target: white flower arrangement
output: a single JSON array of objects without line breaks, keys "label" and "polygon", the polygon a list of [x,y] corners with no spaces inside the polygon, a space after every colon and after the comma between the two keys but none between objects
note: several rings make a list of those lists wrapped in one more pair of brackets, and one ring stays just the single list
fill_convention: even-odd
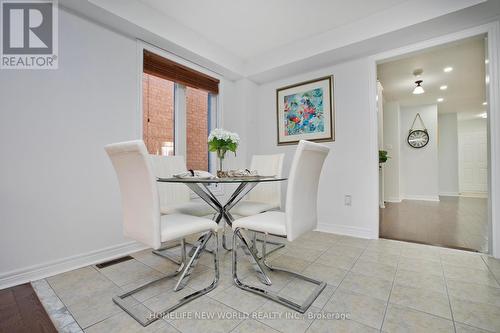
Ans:
[{"label": "white flower arrangement", "polygon": [[238,134],[218,128],[212,130],[208,138],[208,150],[211,152],[217,152],[217,156],[219,159],[219,171],[222,172],[222,162],[224,158],[227,151],[232,151],[236,156],[236,151],[240,141],[240,138]]}]

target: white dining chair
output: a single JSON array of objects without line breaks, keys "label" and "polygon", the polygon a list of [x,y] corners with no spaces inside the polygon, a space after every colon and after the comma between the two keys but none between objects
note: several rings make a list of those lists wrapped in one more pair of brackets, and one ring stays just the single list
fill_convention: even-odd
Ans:
[{"label": "white dining chair", "polygon": [[[281,207],[281,182],[271,182],[269,183],[263,183],[258,185],[230,211],[231,213],[241,216],[249,216],[272,210],[279,210]],[[277,176],[278,178],[282,176],[282,171],[284,154],[272,154],[268,155],[252,155],[250,170],[256,170],[259,175],[268,176]]]},{"label": "white dining chair", "polygon": [[[298,145],[291,167],[288,183],[285,212],[272,211],[242,218],[233,222],[233,251],[232,270],[234,283],[240,288],[268,298],[302,313],[306,311],[326,286],[326,283],[282,268],[272,266],[266,262],[266,242],[264,241],[262,248],[262,261],[258,260],[255,248],[250,246],[242,231],[249,231],[264,234],[264,238],[270,235],[286,238],[291,243],[303,234],[316,228],[317,224],[317,197],[320,174],[326,157],[329,152],[329,148],[323,145],[301,140]],[[247,285],[240,281],[237,274],[237,250],[239,242],[247,255],[251,256],[252,264],[257,264],[261,272],[265,272],[262,263],[270,269],[290,273],[295,277],[317,285],[311,295],[300,305],[293,300],[259,287]],[[268,275],[264,273],[259,275],[259,280],[268,285],[273,284]]]},{"label": "white dining chair", "polygon": [[[214,214],[215,210],[204,202],[191,200],[191,192],[188,187],[183,184],[159,183],[158,187],[160,202],[160,210],[161,214],[169,214],[178,213],[197,216],[201,217]],[[176,174],[183,173],[187,171],[185,160],[183,156],[171,156],[149,155],[152,162],[153,172],[156,177],[163,178],[169,178]]]},{"label": "white dining chair", "polygon": [[[117,175],[121,194],[123,214],[123,234],[154,249],[160,249],[164,243],[176,240],[181,240],[190,235],[202,233],[196,245],[192,256],[188,262],[184,244],[181,249],[182,262],[179,268],[170,275],[144,284],[134,289],[114,297],[113,301],[145,327],[160,317],[157,316],[146,316],[142,315],[134,302],[127,302],[126,298],[164,279],[181,274],[173,290],[178,291],[185,287],[198,260],[200,255],[204,250],[210,238],[213,236],[218,244],[217,229],[217,225],[213,220],[177,213],[165,215],[160,214],[159,198],[156,178],[153,173],[151,161],[144,143],[139,140],[106,145],[105,149],[111,160]],[[215,276],[213,282],[205,288],[182,298],[176,304],[161,312],[163,314],[167,314],[190,301],[211,291],[217,286],[219,278],[218,259],[218,245],[217,243],[214,252],[214,264]]]}]

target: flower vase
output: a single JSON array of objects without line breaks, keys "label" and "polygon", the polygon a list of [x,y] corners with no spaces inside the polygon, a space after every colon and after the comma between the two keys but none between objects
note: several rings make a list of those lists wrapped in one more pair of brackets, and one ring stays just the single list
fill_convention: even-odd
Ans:
[{"label": "flower vase", "polygon": [[227,172],[223,171],[223,161],[225,157],[226,150],[222,149],[218,149],[217,152],[217,156],[219,160],[219,166],[217,172],[217,177],[221,178],[226,177],[227,177]]}]

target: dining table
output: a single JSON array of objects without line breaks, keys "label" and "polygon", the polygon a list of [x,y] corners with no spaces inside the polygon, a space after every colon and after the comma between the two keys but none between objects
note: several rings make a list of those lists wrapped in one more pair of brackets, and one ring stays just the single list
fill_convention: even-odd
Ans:
[{"label": "dining table", "polygon": [[[260,183],[279,182],[286,181],[288,178],[273,176],[253,175],[251,176],[223,177],[174,177],[164,178],[158,177],[157,181],[163,183],[181,183],[185,185],[189,188],[211,207],[215,210],[216,214],[213,220],[218,224],[223,223],[231,227],[235,219],[229,211],[240,201],[254,188]],[[214,192],[214,184],[236,184],[237,186],[233,189],[226,202],[222,203],[219,198]],[[222,242],[223,249],[230,251],[232,249],[228,246],[225,231],[223,227]],[[276,248],[268,252],[274,251],[284,246],[283,244],[269,240],[266,243],[279,246]]]}]

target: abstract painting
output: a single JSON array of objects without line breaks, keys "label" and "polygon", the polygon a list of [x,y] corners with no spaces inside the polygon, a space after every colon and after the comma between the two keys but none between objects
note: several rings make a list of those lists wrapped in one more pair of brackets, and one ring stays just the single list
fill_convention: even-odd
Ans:
[{"label": "abstract painting", "polygon": [[300,83],[278,89],[276,90],[277,102],[278,140],[278,145],[289,144],[295,144],[301,139],[313,141],[334,141],[333,131],[334,127],[333,106],[333,79],[330,75],[329,77],[322,78]]}]

